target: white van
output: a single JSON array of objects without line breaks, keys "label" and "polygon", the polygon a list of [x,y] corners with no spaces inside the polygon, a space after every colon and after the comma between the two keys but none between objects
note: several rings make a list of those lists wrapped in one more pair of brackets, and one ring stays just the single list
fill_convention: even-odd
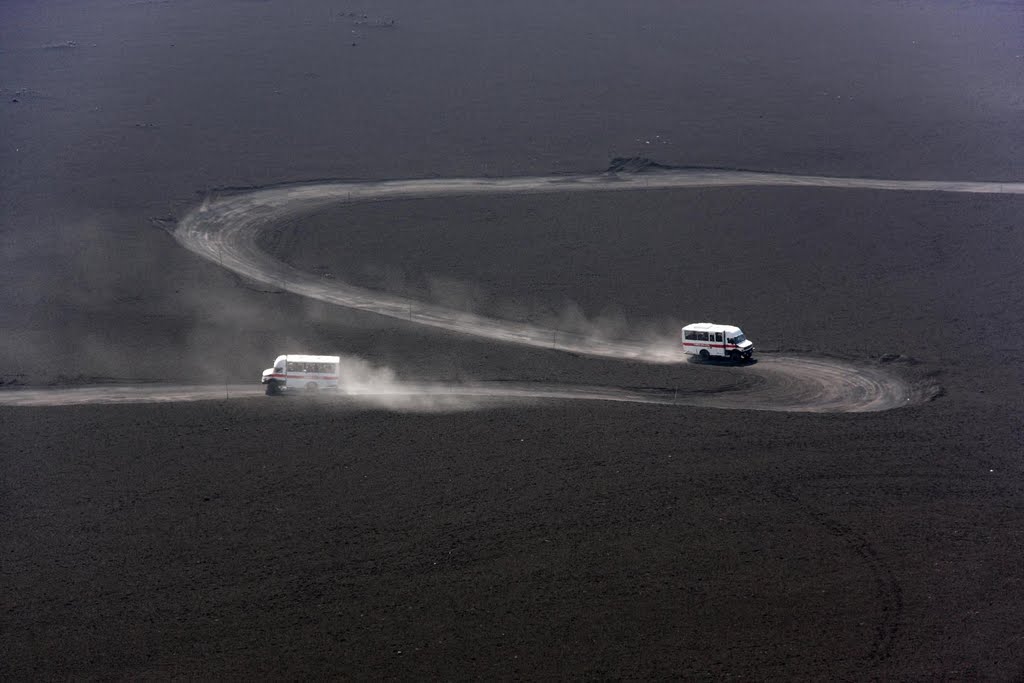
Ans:
[{"label": "white van", "polygon": [[262,374],[262,384],[266,385],[266,395],[276,395],[288,388],[316,391],[323,389],[338,389],[340,356],[329,356],[288,354],[277,357],[272,368],[265,369]]},{"label": "white van", "polygon": [[712,357],[721,357],[728,358],[736,362],[750,360],[755,349],[751,341],[747,339],[740,328],[735,326],[709,323],[698,323],[688,325],[682,328],[682,341],[684,353],[698,356],[703,359],[708,359]]}]

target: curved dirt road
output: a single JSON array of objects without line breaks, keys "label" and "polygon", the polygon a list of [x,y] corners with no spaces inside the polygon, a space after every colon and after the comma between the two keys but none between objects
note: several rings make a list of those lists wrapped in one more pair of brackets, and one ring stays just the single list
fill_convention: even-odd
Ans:
[{"label": "curved dirt road", "polygon": [[[672,406],[685,406],[789,412],[870,412],[900,407],[927,397],[921,390],[877,368],[849,365],[834,360],[772,356],[723,376],[723,383],[712,390],[687,390],[683,388],[640,388],[512,382],[414,383],[372,379],[342,380],[343,388],[338,394],[296,395],[301,400],[334,401],[411,412],[470,410],[486,405],[543,400],[592,400]],[[17,388],[0,391],[0,406],[42,406],[196,401],[259,397],[263,392],[259,385],[207,385],[203,386],[146,384],[40,388]]]},{"label": "curved dirt road", "polygon": [[[574,335],[536,325],[488,318],[304,273],[272,257],[258,247],[257,236],[276,229],[283,220],[328,204],[448,196],[628,191],[699,187],[752,186],[785,186],[955,193],[1024,194],[1024,183],[920,181],[825,177],[718,170],[663,170],[646,173],[609,173],[552,177],[432,179],[350,183],[338,182],[266,188],[211,200],[186,215],[173,234],[185,248],[244,277],[320,301],[504,343],[559,349],[583,355],[653,363],[685,363],[675,338],[638,341]],[[402,410],[469,409],[485,401],[555,399],[594,400],[786,412],[865,412],[887,410],[927,399],[928,392],[878,367],[815,357],[761,355],[758,363],[733,370],[718,389],[699,391],[505,383],[419,383],[347,384],[341,393],[345,400]],[[0,405],[53,405],[200,400],[259,395],[259,386],[201,386],[131,385],[42,389],[13,389],[0,392]]]},{"label": "curved dirt road", "polygon": [[657,363],[679,363],[679,350],[674,338],[642,342],[575,336],[535,325],[492,319],[337,281],[325,282],[323,278],[297,270],[259,249],[256,238],[262,232],[274,231],[281,220],[329,204],[447,196],[617,191],[722,186],[782,186],[968,193],[1024,194],[1024,183],[911,181],[821,177],[730,171],[673,171],[638,174],[604,174],[546,177],[529,177],[498,179],[440,179],[347,183],[328,183],[263,189],[207,202],[183,218],[173,236],[188,249],[244,277],[320,301],[502,342],[545,348],[555,347],[578,354]]},{"label": "curved dirt road", "polygon": [[[249,279],[329,303],[411,321],[423,325],[504,342],[543,348],[555,347],[578,354],[654,363],[678,363],[683,360],[674,338],[644,341],[607,339],[571,335],[535,325],[499,320],[446,308],[303,273],[270,256],[257,246],[257,235],[274,230],[280,220],[327,204],[430,197],[528,193],[598,192],[724,186],[785,186],[955,193],[1024,194],[1024,183],[922,181],[824,177],[717,170],[663,170],[655,172],[496,179],[438,179],[351,183],[327,183],[266,189],[217,199],[194,210],[181,221],[174,235],[183,246]],[[566,397],[684,404],[722,408],[814,412],[857,412],[887,410],[920,400],[925,393],[880,368],[823,359],[762,355],[759,363],[743,370],[758,381],[742,390],[668,396],[604,388],[574,389],[566,396],[564,387],[532,387],[530,397]],[[503,385],[500,395],[513,396],[513,386]],[[416,391],[431,393],[429,387],[419,386]]]}]

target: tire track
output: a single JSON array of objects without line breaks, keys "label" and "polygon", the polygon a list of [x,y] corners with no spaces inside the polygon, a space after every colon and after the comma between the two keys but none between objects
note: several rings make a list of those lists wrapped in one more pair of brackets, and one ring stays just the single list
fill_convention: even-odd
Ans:
[{"label": "tire track", "polygon": [[[644,341],[613,339],[568,334],[536,325],[500,320],[360,287],[336,280],[328,281],[285,264],[259,248],[257,238],[298,215],[329,204],[452,196],[626,191],[704,187],[781,186],[959,193],[1024,194],[1024,183],[923,181],[812,176],[715,169],[663,169],[642,173],[609,173],[552,177],[424,179],[371,182],[330,182],[259,189],[208,201],[183,218],[173,236],[189,250],[245,278],[317,300],[453,332],[509,343],[548,349],[556,339],[556,348],[577,354],[652,363],[679,363],[685,360],[674,338]],[[923,391],[878,368],[830,360],[788,356],[762,356],[760,363],[744,370],[763,379],[762,385],[750,391],[689,396],[685,403],[707,407],[796,412],[866,412],[896,408],[924,399]],[[590,393],[605,400],[628,400],[608,388],[594,388]],[[648,396],[632,396],[633,401],[660,402]],[[559,393],[553,385],[542,392],[546,398]]]},{"label": "tire track", "polygon": [[[256,238],[262,233],[273,232],[282,221],[329,204],[452,196],[628,191],[702,187],[747,186],[782,186],[971,193],[1024,194],[1024,183],[913,181],[822,177],[719,170],[663,170],[652,173],[632,174],[611,173],[549,177],[432,179],[351,183],[340,182],[270,188],[209,201],[183,218],[173,235],[185,248],[248,279],[328,303],[413,322],[438,329],[539,348],[550,348],[557,331],[534,325],[498,320],[337,281],[329,282],[289,266],[259,249]],[[658,363],[679,363],[680,353],[674,339],[647,342],[605,339],[557,333],[558,349],[593,356]]]},{"label": "tire track", "polygon": [[878,666],[891,656],[904,611],[903,590],[894,570],[878,553],[875,547],[867,537],[826,513],[804,502],[793,490],[791,486],[783,483],[776,483],[770,489],[773,496],[784,503],[789,504],[829,534],[844,543],[847,548],[867,569],[872,576],[874,597],[877,613],[870,645],[865,658],[870,666]]},{"label": "tire track", "polygon": [[[453,196],[632,191],[706,187],[766,186],[958,193],[1024,194],[1024,183],[895,180],[778,174],[724,169],[661,169],[639,173],[607,173],[550,177],[425,179],[370,182],[330,182],[253,189],[207,201],[184,217],[172,234],[187,249],[248,280],[332,304],[500,342],[628,361],[669,364],[687,362],[675,338],[639,341],[576,335],[531,324],[502,320],[459,311],[302,272],[272,257],[258,247],[257,238],[296,216],[329,204]],[[450,407],[474,400],[517,399],[595,400],[785,412],[873,412],[909,405],[931,398],[929,392],[875,366],[813,357],[762,354],[758,363],[737,369],[752,379],[742,388],[694,392],[673,390],[500,383],[452,384],[391,384],[384,390],[369,388],[340,392],[351,400],[370,404],[406,397],[407,410],[438,403],[419,399],[445,397]],[[0,405],[56,405],[185,401],[258,395],[258,386],[131,385],[53,389],[15,389],[0,391]]]}]

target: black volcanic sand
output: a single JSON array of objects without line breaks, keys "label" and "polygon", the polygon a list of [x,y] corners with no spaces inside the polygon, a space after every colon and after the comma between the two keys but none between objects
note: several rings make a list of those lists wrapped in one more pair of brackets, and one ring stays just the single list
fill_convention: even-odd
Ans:
[{"label": "black volcanic sand", "polygon": [[[742,311],[764,347],[822,349],[942,383],[947,395],[925,405],[877,414],[821,416],[552,402],[451,414],[413,415],[332,407],[306,401],[257,399],[191,405],[4,410],[5,574],[12,597],[5,610],[8,671],[17,674],[144,675],[241,674],[489,677],[503,675],[819,677],[912,676],[925,672],[976,671],[1000,677],[1017,673],[1023,577],[1016,531],[1022,525],[1020,364],[996,351],[1019,345],[1020,307],[1014,306],[1021,248],[1011,215],[1019,199],[718,189],[714,192],[612,196],[430,201],[343,207],[309,217],[283,232],[278,248],[298,265],[324,266],[368,284],[380,272],[356,267],[376,250],[379,268],[400,270],[409,289],[446,265],[458,279],[483,282],[475,304],[484,311],[521,299],[557,314],[557,292],[576,297],[585,313],[608,301],[649,320],[681,309],[710,318],[717,292]],[[726,368],[637,366],[492,345],[386,323],[372,335],[413,376],[608,383],[626,386],[714,386]],[[305,309],[284,296],[235,287],[258,300],[287,327],[270,342],[299,338]],[[837,206],[827,249],[818,249],[823,227],[809,218]],[[693,234],[694,213],[730,236],[715,240]],[[761,226],[752,219],[772,205],[791,218]],[[702,263],[726,278],[694,278]],[[343,335],[338,322],[321,322],[321,333]],[[963,353],[971,329],[981,356]],[[496,257],[483,233],[507,245]],[[509,239],[510,224],[523,227],[522,242]],[[955,224],[980,226],[965,238]]]},{"label": "black volcanic sand", "polygon": [[[672,334],[683,321],[727,319],[743,325],[763,350],[835,355],[941,384],[946,394],[920,406],[869,415],[805,415],[549,401],[442,414],[400,414],[299,400],[246,399],[165,405],[0,408],[0,678],[274,677],[443,678],[659,677],[769,679],[1012,679],[1024,674],[1019,637],[1024,630],[1022,282],[1021,198],[762,188],[647,193],[412,201],[339,207],[302,217],[269,246],[286,259],[320,273],[515,318],[574,324],[574,314]],[[612,155],[805,173],[1018,181],[1022,140],[1019,9],[1007,3],[656,3],[643,7],[597,0],[584,12],[533,2],[469,7],[385,1],[374,12],[322,3],[11,2],[0,7],[0,380],[33,385],[135,380],[252,381],[277,353],[290,349],[343,351],[394,367],[400,376],[711,388],[728,368],[642,366],[501,346],[309,302],[240,280],[178,247],[166,230],[212,188],[323,178],[478,177],[602,170]]]},{"label": "black volcanic sand", "polygon": [[358,676],[645,675],[860,678],[865,672],[895,677],[967,667],[1006,679],[1017,671],[1022,576],[1016,534],[1020,526],[1019,407],[952,396],[917,408],[861,416],[810,416],[561,403],[448,415],[409,415],[328,409],[298,401],[257,400],[173,406],[4,410],[5,428],[21,440],[4,445],[5,669],[12,674],[74,672],[79,675],[313,675],[335,670]]}]

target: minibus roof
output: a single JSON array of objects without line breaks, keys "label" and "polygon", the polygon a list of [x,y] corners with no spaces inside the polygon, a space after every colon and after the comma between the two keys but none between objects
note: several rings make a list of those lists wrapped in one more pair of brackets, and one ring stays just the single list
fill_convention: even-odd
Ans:
[{"label": "minibus roof", "polygon": [[288,362],[309,363],[333,363],[335,364],[340,362],[340,356],[334,356],[308,355],[300,354],[289,354],[278,358],[282,358]]},{"label": "minibus roof", "polygon": [[690,324],[682,328],[687,331],[719,332],[728,333],[736,333],[741,331],[739,327],[728,325],[724,325],[704,322],[706,323],[700,323]]}]

